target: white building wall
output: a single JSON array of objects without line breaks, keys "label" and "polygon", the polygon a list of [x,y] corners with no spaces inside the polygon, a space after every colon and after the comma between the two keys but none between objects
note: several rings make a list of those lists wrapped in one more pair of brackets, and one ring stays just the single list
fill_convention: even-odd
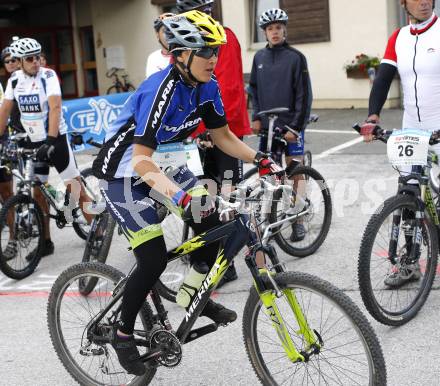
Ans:
[{"label": "white building wall", "polygon": [[[396,0],[329,0],[331,42],[295,45],[307,58],[312,81],[314,97],[314,108],[336,108],[367,107],[370,85],[367,79],[347,79],[343,66],[360,53],[382,56],[389,36],[399,24],[399,10]],[[138,86],[144,78],[144,68],[148,54],[159,48],[151,24],[160,11],[159,7],[152,6],[150,0],[93,0],[91,3],[96,53],[99,88],[100,94],[104,93],[111,83],[105,76],[107,68],[104,56],[104,47],[123,45],[125,51],[126,67],[133,85]],[[264,43],[254,44],[251,40],[251,13],[249,0],[222,0],[223,22],[235,32],[241,44],[244,72],[250,72],[253,58],[256,51],[264,47]],[[388,105],[397,105],[399,101],[399,84],[395,81],[390,91]]]},{"label": "white building wall", "polygon": [[107,69],[106,59],[104,56],[104,49],[113,46],[124,46],[126,67],[129,74],[129,79],[136,87],[144,80],[145,72],[145,65],[148,54],[157,49],[158,45],[152,26],[152,22],[158,15],[158,7],[151,5],[150,0],[92,0],[92,16],[95,40],[96,55],[99,89],[100,94],[104,94],[112,81],[105,76]]},{"label": "white building wall", "polygon": [[[330,30],[331,42],[295,45],[307,58],[312,81],[315,108],[336,108],[367,107],[370,88],[370,82],[366,79],[347,79],[343,66],[360,53],[382,57],[390,34],[398,25],[398,8],[395,0],[364,0],[360,1],[346,0],[330,0]],[[257,50],[265,47],[263,43],[255,44],[251,43],[251,26],[249,4],[249,0],[222,0],[223,16],[224,24],[230,27],[236,34],[242,47],[243,66],[245,72],[250,72],[254,55]],[[390,89],[389,101],[396,106],[399,96],[398,81]]]}]

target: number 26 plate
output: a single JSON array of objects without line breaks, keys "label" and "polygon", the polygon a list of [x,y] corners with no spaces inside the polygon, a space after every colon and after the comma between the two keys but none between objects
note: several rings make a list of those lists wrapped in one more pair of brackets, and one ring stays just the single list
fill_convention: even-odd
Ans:
[{"label": "number 26 plate", "polygon": [[395,166],[402,166],[425,165],[427,164],[427,157],[429,145],[429,140],[432,133],[415,129],[404,129],[402,130],[395,130],[389,138],[387,142],[387,153],[390,163]]}]

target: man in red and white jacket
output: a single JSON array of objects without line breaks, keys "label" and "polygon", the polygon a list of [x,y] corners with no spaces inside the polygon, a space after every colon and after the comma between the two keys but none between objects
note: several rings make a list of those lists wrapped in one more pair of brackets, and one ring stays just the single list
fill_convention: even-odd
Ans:
[{"label": "man in red and white jacket", "polygon": [[[435,0],[400,0],[401,5],[406,11],[410,20],[410,24],[395,31],[390,38],[371,91],[369,102],[369,115],[361,130],[365,141],[370,143],[374,138],[374,130],[380,119],[380,113],[386,100],[393,79],[397,71],[400,77],[404,100],[404,110],[402,128],[423,130],[431,132],[440,129],[440,49],[439,45],[440,37],[440,21],[433,11],[435,6]],[[421,277],[420,265],[418,261],[408,264],[401,261],[385,279],[384,283],[389,287],[394,288],[399,287],[411,281],[418,281]],[[407,221],[414,217],[414,213],[403,214],[403,220]],[[411,173],[411,167],[399,168],[402,173]],[[440,156],[440,145],[435,145],[434,150]],[[412,241],[407,240],[407,249],[410,250]]]},{"label": "man in red and white jacket", "polygon": [[[217,64],[214,72],[220,89],[227,121],[230,129],[236,136],[242,139],[244,135],[248,135],[252,133],[247,110],[244,86],[243,71],[241,55],[241,48],[237,38],[230,28],[224,27],[227,38],[227,43],[221,47]],[[209,170],[209,173],[217,176],[222,183],[226,180],[230,185],[234,186],[242,180],[243,172],[243,166],[242,161],[231,157],[223,152],[215,145],[211,148],[207,149],[205,160],[205,170]],[[212,5],[215,0],[177,0],[177,7],[179,12],[184,12],[196,9],[210,15],[212,12]],[[218,287],[237,278],[236,270],[233,263],[224,276]],[[193,136],[195,137],[207,130],[202,122]]]}]

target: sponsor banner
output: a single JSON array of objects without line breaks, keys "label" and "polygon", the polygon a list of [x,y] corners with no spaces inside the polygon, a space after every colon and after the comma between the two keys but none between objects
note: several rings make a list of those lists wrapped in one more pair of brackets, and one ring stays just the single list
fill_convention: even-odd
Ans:
[{"label": "sponsor banner", "polygon": [[[88,98],[82,98],[73,100],[63,101],[63,112],[66,123],[68,127],[68,133],[79,133],[83,135],[84,142],[91,138],[95,141],[102,143],[105,138],[106,132],[117,117],[125,102],[132,93],[119,93],[117,94],[106,95]],[[94,147],[88,144],[79,146],[75,146],[74,151],[80,151]]]}]

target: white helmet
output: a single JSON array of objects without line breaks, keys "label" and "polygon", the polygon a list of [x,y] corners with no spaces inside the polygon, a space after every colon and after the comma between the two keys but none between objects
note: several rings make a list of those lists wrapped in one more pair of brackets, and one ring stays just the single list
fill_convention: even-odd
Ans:
[{"label": "white helmet", "polygon": [[264,29],[270,24],[276,23],[280,23],[287,24],[288,18],[288,16],[284,10],[277,8],[272,8],[262,13],[259,19],[259,27],[263,29]]},{"label": "white helmet", "polygon": [[37,55],[41,53],[41,46],[35,39],[29,38],[23,38],[13,42],[10,46],[10,51],[13,57],[20,58],[33,55]]}]

